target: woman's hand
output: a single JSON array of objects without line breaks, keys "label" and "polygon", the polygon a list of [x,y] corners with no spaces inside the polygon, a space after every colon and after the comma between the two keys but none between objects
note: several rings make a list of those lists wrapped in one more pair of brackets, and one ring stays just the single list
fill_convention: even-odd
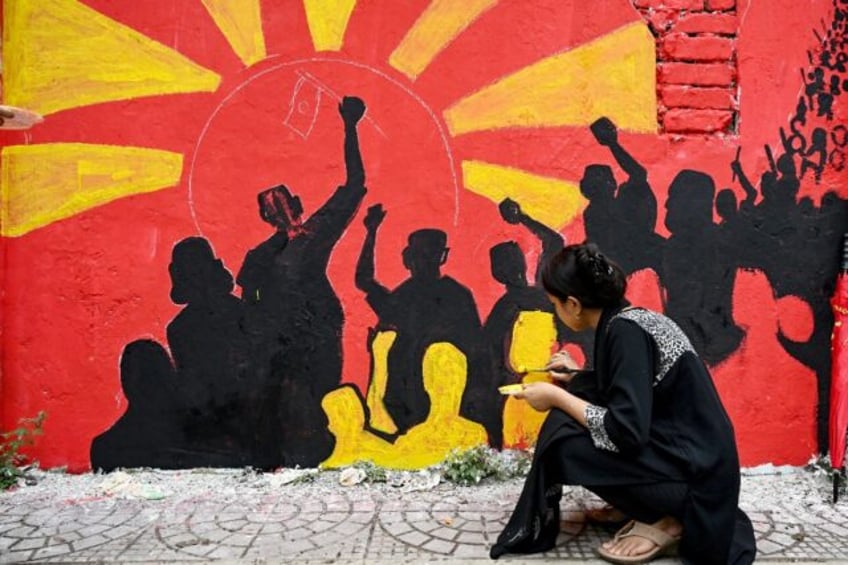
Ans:
[{"label": "woman's hand", "polygon": [[563,382],[569,382],[574,376],[574,371],[580,370],[578,365],[567,351],[563,350],[553,354],[545,368],[549,373],[553,379]]},{"label": "woman's hand", "polygon": [[567,394],[563,389],[553,384],[545,382],[533,382],[524,385],[524,389],[513,396],[516,398],[526,400],[531,407],[540,412],[548,410],[557,405],[557,402],[562,394]]}]

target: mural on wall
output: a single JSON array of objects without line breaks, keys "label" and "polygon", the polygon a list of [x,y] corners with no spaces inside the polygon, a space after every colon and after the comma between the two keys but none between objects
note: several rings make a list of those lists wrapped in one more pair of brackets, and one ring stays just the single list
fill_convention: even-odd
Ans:
[{"label": "mural on wall", "polygon": [[[848,192],[833,183],[843,168],[848,134],[840,119],[840,98],[847,87],[845,36],[848,6],[833,0],[831,26],[820,31],[797,80],[801,93],[789,123],[776,117],[760,162],[746,164],[745,138],[691,139],[674,152],[674,140],[658,134],[655,39],[628,0],[591,3],[418,0],[387,8],[353,0],[301,2],[278,8],[252,0],[239,8],[214,0],[165,7],[157,17],[128,3],[99,0],[4,0],[4,101],[47,114],[43,131],[2,137],[2,231],[8,264],[36,254],[47,260],[5,276],[7,301],[40,310],[69,312],[60,328],[36,316],[6,326],[4,376],[4,415],[48,403],[52,421],[72,422],[92,440],[70,442],[73,464],[98,468],[228,466],[340,466],[366,459],[387,467],[416,468],[440,462],[452,449],[487,443],[497,448],[531,446],[544,415],[496,392],[499,385],[549,378],[537,369],[560,347],[592,365],[591,335],[575,334],[558,322],[539,281],[539,267],[567,241],[594,240],[629,273],[631,298],[664,311],[679,323],[710,366],[739,433],[743,462],[803,462],[824,443],[829,375],[830,296],[841,235],[848,225]],[[71,344],[69,356],[34,360],[25,342]],[[769,435],[742,421],[768,388],[772,409],[760,412]],[[52,402],[53,393],[86,389],[73,406]],[[800,440],[787,448],[786,432]]]}]

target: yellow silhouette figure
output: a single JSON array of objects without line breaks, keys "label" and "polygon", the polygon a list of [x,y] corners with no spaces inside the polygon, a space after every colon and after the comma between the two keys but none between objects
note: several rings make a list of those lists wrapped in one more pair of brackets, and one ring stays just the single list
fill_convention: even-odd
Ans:
[{"label": "yellow silhouette figure", "polygon": [[[518,367],[529,368],[540,368],[545,366],[550,358],[553,347],[556,343],[557,335],[554,318],[551,313],[538,311],[522,311],[514,323],[508,361],[515,371]],[[539,412],[532,408],[526,401],[509,397],[505,404],[503,418],[503,427],[504,447],[524,448],[535,444],[539,430],[548,412]],[[540,381],[552,381],[547,372],[528,372],[521,381],[525,383]]]},{"label": "yellow silhouette figure", "polygon": [[328,429],[336,438],[335,450],[320,466],[327,468],[334,468],[347,466],[359,461],[370,461],[379,466],[390,467],[396,458],[392,453],[392,444],[365,429],[366,417],[362,399],[353,385],[344,385],[326,394],[322,400],[322,406],[329,420]]},{"label": "yellow silhouette figure", "polygon": [[[343,385],[323,397],[322,406],[329,420],[328,430],[336,437],[336,445],[330,457],[320,465],[325,468],[335,468],[350,465],[358,461],[370,461],[379,466],[397,469],[418,469],[442,462],[452,449],[466,449],[487,443],[488,436],[483,426],[458,416],[467,377],[467,363],[465,355],[452,344],[441,342],[428,347],[423,360],[423,383],[431,402],[431,409],[426,421],[413,427],[392,444],[366,429],[366,416],[364,402],[353,385]],[[386,352],[394,338],[394,332],[382,332],[375,337],[374,351]],[[371,385],[379,391],[379,385]]]},{"label": "yellow silhouette figure", "polygon": [[465,355],[451,343],[439,342],[428,346],[423,361],[423,384],[431,402],[430,413],[425,421],[409,429],[407,433],[399,437],[394,444],[394,453],[397,458],[394,466],[398,468],[418,469],[442,462],[452,449],[468,449],[488,442],[488,436],[484,427],[459,416],[460,405],[467,378],[467,361]]},{"label": "yellow silhouette figure", "polygon": [[388,377],[388,353],[397,336],[397,331],[380,331],[375,334],[371,344],[372,374],[367,393],[366,400],[370,415],[371,428],[394,435],[397,431],[396,425],[385,407],[383,400],[385,393]]}]

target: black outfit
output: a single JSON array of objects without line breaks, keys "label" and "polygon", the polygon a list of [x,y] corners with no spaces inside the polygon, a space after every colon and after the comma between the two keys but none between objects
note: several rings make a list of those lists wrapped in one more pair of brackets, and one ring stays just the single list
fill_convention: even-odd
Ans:
[{"label": "black outfit", "polygon": [[756,554],[754,535],[750,520],[738,507],[740,475],[733,428],[706,369],[684,334],[669,318],[647,310],[626,308],[625,304],[604,311],[595,334],[595,371],[585,373],[567,386],[571,392],[591,403],[587,410],[587,428],[560,410],[552,409],[541,430],[531,470],[513,515],[490,552],[494,559],[505,553],[526,553],[544,551],[554,546],[559,529],[559,502],[562,484],[583,485],[640,521],[654,521],[664,515],[676,517],[684,528],[679,552],[684,562],[703,564],[751,564]]}]

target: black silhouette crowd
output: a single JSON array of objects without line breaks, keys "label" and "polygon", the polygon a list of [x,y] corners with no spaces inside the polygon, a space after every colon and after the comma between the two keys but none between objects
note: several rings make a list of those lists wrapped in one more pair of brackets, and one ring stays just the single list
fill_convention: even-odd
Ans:
[{"label": "black silhouette crowd", "polygon": [[817,204],[810,196],[798,197],[802,179],[811,177],[820,185],[826,167],[843,171],[848,131],[842,123],[833,123],[834,100],[848,89],[846,38],[848,27],[848,1],[835,0],[834,21],[821,39],[821,51],[816,57],[810,52],[811,71],[801,71],[806,85],[789,125],[789,133],[780,127],[781,146],[777,158],[769,145],[763,147],[770,167],[755,182],[746,175],[738,156],[729,166],[745,197],[740,202],[733,188],[716,189],[714,179],[702,171],[680,170],[667,189],[665,226],[670,235],[664,238],[655,233],[656,201],[643,168],[619,145],[613,124],[602,118],[591,127],[598,143],[608,147],[628,179],[618,187],[609,167],[600,165],[587,166],[580,189],[590,203],[583,215],[588,239],[596,242],[630,274],[642,268],[654,269],[662,283],[665,313],[675,320],[688,335],[696,349],[709,364],[718,364],[736,350],[745,334],[734,322],[730,311],[736,269],[760,269],[766,274],[777,297],[797,296],[810,305],[816,322],[810,339],[798,343],[781,334],[777,337],[788,353],[817,372],[819,397],[818,438],[820,447],[825,450],[830,371],[830,334],[834,320],[829,302],[836,278],[841,237],[848,229],[848,207],[833,187],[820,190]]},{"label": "black silhouette crowd", "polygon": [[[316,466],[332,454],[335,443],[320,401],[341,384],[343,311],[326,271],[331,254],[365,198],[366,182],[356,127],[366,109],[360,98],[346,97],[338,107],[344,124],[345,182],[307,219],[299,198],[283,184],[258,194],[259,216],[275,231],[247,253],[235,280],[204,237],[189,237],[175,244],[169,269],[172,301],[184,307],[167,327],[168,349],[151,339],[128,343],[121,356],[120,379],[129,406],[116,423],[92,442],[91,461],[94,469],[146,466],[168,468],[252,466],[261,469]],[[778,336],[787,352],[818,373],[820,409],[819,442],[824,445],[829,372],[830,298],[838,264],[839,241],[848,224],[848,204],[832,190],[823,190],[818,202],[798,197],[801,180],[808,174],[821,183],[826,166],[841,172],[848,135],[844,125],[813,125],[813,119],[831,124],[834,99],[845,91],[847,9],[838,5],[812,70],[804,73],[806,87],[787,132],[780,128],[782,146],[776,160],[769,146],[764,147],[771,166],[758,181],[748,178],[738,157],[729,166],[745,198],[729,187],[717,191],[713,177],[701,171],[681,170],[669,185],[665,218],[668,237],[656,233],[657,201],[646,170],[619,142],[615,124],[603,117],[590,126],[598,143],[607,148],[627,178],[619,186],[609,165],[587,165],[579,188],[588,201],[583,217],[586,235],[630,274],[651,268],[661,281],[665,312],[681,326],[707,363],[718,364],[738,348],[745,334],[732,320],[731,300],[737,268],[764,270],[777,296],[796,295],[812,307],[816,324],[809,340],[802,343]],[[449,341],[466,355],[469,370],[460,415],[485,426],[492,447],[503,446],[503,400],[496,387],[522,380],[508,361],[513,325],[522,311],[554,311],[538,280],[528,281],[525,253],[514,240],[490,248],[491,275],[505,290],[485,320],[481,320],[472,291],[441,271],[450,256],[446,232],[436,228],[412,231],[401,257],[410,276],[394,290],[381,285],[374,270],[377,234],[387,212],[377,203],[365,214],[366,234],[355,270],[355,284],[377,317],[377,330],[392,330],[398,334],[388,353],[388,376],[383,402],[397,429],[390,440],[427,419],[431,402],[423,386],[422,363],[428,345]],[[542,242],[539,264],[563,246],[563,236],[524,213],[516,202],[507,199],[498,206],[503,221],[525,227]],[[558,324],[558,342],[579,345],[591,364],[591,342]]]}]

